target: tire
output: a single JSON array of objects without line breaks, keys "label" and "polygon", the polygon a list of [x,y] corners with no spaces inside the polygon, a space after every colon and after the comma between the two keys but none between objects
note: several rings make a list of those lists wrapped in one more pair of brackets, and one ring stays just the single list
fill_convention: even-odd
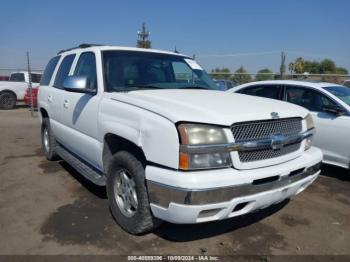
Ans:
[{"label": "tire", "polygon": [[43,120],[41,128],[41,134],[42,148],[43,152],[47,159],[51,161],[58,160],[59,158],[54,149],[56,146],[56,141],[54,136],[51,130],[49,118],[43,118]]},{"label": "tire", "polygon": [[[110,164],[107,173],[107,195],[111,212],[117,223],[126,231],[135,235],[146,233],[153,230],[160,225],[160,221],[152,216],[149,203],[147,189],[145,183],[145,169],[141,162],[131,154],[125,151],[121,151],[112,156]],[[125,175],[129,180],[125,179]]]},{"label": "tire", "polygon": [[15,94],[14,93],[5,91],[6,92],[1,93],[0,96],[0,109],[4,109],[6,110],[13,109],[16,105],[17,99]]}]

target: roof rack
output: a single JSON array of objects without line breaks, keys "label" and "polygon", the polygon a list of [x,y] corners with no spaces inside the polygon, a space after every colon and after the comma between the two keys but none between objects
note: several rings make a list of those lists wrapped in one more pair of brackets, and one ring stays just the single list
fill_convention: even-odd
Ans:
[{"label": "roof rack", "polygon": [[80,44],[79,46],[63,50],[60,51],[56,54],[58,55],[64,52],[70,51],[76,49],[82,48],[86,48],[96,46],[103,46],[100,44],[92,44],[82,43],[84,44]]}]

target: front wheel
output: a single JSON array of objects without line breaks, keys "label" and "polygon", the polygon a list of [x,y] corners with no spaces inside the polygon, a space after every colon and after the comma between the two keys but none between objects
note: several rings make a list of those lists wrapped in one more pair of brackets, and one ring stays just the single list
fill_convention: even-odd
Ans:
[{"label": "front wheel", "polygon": [[122,151],[117,153],[112,157],[107,174],[107,192],[110,209],[114,218],[121,227],[126,231],[132,234],[142,234],[150,231],[160,224],[160,221],[152,216],[148,199],[147,189],[145,183],[145,169],[141,162],[131,154],[125,151]]}]

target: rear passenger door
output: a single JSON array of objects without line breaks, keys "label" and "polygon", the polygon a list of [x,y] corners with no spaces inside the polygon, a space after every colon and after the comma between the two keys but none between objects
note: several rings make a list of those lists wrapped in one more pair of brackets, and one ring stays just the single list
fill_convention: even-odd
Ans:
[{"label": "rear passenger door", "polygon": [[70,75],[86,77],[88,81],[88,86],[91,90],[96,91],[96,95],[72,92],[65,91],[62,97],[62,121],[64,128],[65,135],[63,139],[64,146],[84,160],[101,170],[99,154],[101,145],[97,139],[98,135],[98,107],[101,96],[97,93],[98,89],[96,58],[95,53],[91,52],[83,52],[78,58],[74,70],[72,70]]},{"label": "rear passenger door", "polygon": [[53,82],[52,87],[50,87],[48,91],[47,98],[49,108],[50,124],[56,138],[59,142],[63,140],[65,136],[65,132],[64,127],[62,121],[62,99],[66,91],[64,90],[63,85],[64,81],[68,75],[72,66],[73,62],[75,58],[75,54],[71,54],[66,56],[62,58],[58,68]]},{"label": "rear passenger door", "polygon": [[282,99],[282,95],[283,91],[282,87],[280,85],[276,85],[270,84],[268,85],[256,85],[247,87],[243,89],[237,91],[237,93],[261,97],[273,99],[280,100]]}]

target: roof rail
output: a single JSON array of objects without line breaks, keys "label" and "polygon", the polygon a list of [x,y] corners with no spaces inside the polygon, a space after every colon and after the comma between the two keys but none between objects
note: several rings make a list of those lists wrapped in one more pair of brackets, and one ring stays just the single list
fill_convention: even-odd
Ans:
[{"label": "roof rail", "polygon": [[82,43],[84,44],[80,44],[79,46],[67,49],[62,50],[57,53],[57,55],[58,55],[64,52],[70,51],[76,49],[82,48],[86,48],[96,46],[103,46],[100,44],[92,44]]}]

